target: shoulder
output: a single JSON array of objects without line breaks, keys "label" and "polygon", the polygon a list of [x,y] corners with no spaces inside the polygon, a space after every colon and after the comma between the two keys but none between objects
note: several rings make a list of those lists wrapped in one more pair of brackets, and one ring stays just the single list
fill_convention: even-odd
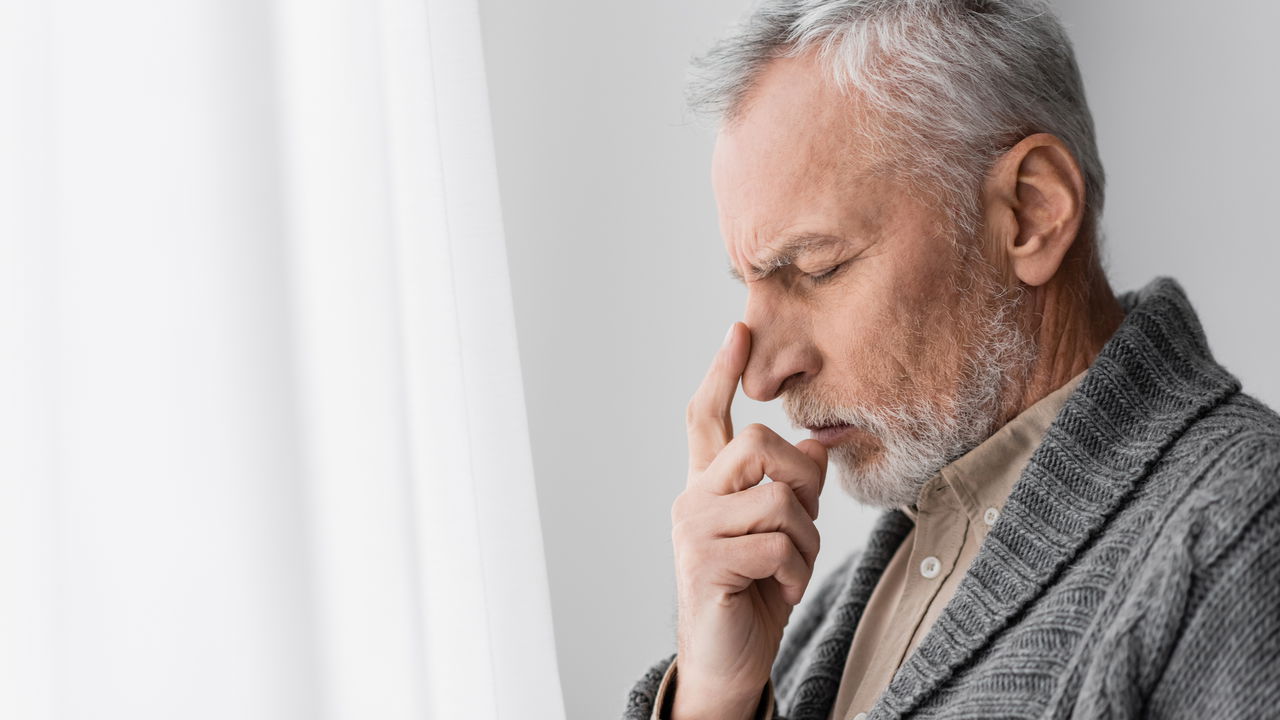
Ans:
[{"label": "shoulder", "polygon": [[[1182,569],[1175,564],[1163,568],[1181,592],[1152,593],[1176,601],[1177,637],[1161,665],[1164,670],[1151,704],[1156,714],[1207,717],[1262,717],[1274,712],[1280,677],[1280,603],[1280,417],[1253,398],[1241,394],[1221,406],[1218,420],[1238,427],[1206,458],[1207,470],[1178,509],[1177,522],[1163,547],[1184,558]],[[1151,599],[1148,604],[1169,604],[1169,600]]]},{"label": "shoulder", "polygon": [[1165,452],[1153,473],[1170,476],[1177,489],[1166,511],[1165,541],[1183,545],[1194,568],[1202,572],[1219,560],[1225,552],[1244,538],[1247,531],[1280,496],[1280,414],[1246,393],[1235,393],[1197,419]]},{"label": "shoulder", "polygon": [[[1126,566],[1108,621],[1100,624],[1090,664],[1080,685],[1078,715],[1103,716],[1118,708],[1131,708],[1134,697],[1148,698],[1153,717],[1254,717],[1256,693],[1241,692],[1236,681],[1252,676],[1245,670],[1276,667],[1280,618],[1280,447],[1280,416],[1252,397],[1236,391],[1199,415],[1162,452],[1131,502],[1127,525],[1138,550]],[[1194,703],[1204,712],[1189,712]]]}]

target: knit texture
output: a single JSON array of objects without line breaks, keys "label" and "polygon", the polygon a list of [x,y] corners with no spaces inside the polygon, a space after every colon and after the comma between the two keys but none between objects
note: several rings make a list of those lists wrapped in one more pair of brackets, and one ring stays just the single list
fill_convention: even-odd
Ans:
[{"label": "knit texture", "polygon": [[[875,704],[867,718],[1280,718],[1280,416],[1240,390],[1240,383],[1212,358],[1199,321],[1177,281],[1160,277],[1140,290],[1119,296],[1127,315],[1065,404],[1027,465],[954,596]],[[872,590],[912,522],[896,509],[880,515],[864,548],[852,552],[795,608],[771,673],[777,701],[775,720],[825,720],[832,709],[852,637]],[[630,692],[624,720],[648,720],[656,688],[674,653],[654,664]]]}]

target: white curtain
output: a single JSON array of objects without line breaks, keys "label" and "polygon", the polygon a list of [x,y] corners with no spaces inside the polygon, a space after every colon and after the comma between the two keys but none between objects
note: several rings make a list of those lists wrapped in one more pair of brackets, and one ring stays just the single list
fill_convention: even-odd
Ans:
[{"label": "white curtain", "polygon": [[0,0],[0,544],[0,718],[351,718],[563,718],[501,222],[475,0],[49,0]]}]

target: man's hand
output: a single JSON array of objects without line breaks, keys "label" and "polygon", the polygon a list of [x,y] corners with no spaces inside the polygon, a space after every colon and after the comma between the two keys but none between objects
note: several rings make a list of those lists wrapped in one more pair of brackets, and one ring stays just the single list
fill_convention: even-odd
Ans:
[{"label": "man's hand", "polygon": [[[819,548],[819,534],[814,524],[827,464],[826,448],[811,438],[794,446],[763,425],[750,425],[734,438],[730,408],[750,351],[750,332],[746,326],[735,322],[688,408],[689,473],[686,487],[672,505],[672,528],[678,595],[678,642],[676,694],[672,709],[673,720],[749,720],[767,681],[790,613],[805,593]],[[773,482],[761,483],[766,474]]]}]

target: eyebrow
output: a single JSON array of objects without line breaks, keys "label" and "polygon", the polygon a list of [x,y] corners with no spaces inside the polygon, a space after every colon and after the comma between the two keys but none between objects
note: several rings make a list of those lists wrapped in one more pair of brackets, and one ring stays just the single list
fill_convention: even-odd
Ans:
[{"label": "eyebrow", "polygon": [[[781,246],[771,252],[758,266],[751,265],[747,273],[752,281],[764,280],[777,271],[791,264],[803,254],[818,248],[840,243],[844,240],[833,235],[805,233],[786,237]],[[729,261],[728,272],[731,277],[739,282],[746,283],[743,274]]]}]

